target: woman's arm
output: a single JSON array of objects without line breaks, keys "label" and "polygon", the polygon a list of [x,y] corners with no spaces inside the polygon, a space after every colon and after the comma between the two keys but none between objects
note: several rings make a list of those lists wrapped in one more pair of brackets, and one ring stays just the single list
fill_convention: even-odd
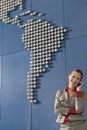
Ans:
[{"label": "woman's arm", "polygon": [[85,103],[86,101],[87,103],[87,92],[82,92],[82,97]]},{"label": "woman's arm", "polygon": [[57,114],[61,114],[66,116],[67,115],[72,114],[81,113],[84,111],[83,107],[84,109],[83,99],[82,101],[81,93],[80,92],[76,92],[75,104],[75,108],[66,107],[62,106],[60,101],[59,98],[61,95],[62,95],[63,91],[57,91],[55,99],[54,110],[55,113]]},{"label": "woman's arm", "polygon": [[82,92],[80,91],[76,91],[75,103],[75,107],[76,113],[82,113],[84,110],[84,101],[82,97]]},{"label": "woman's arm", "polygon": [[62,91],[57,91],[55,99],[54,112],[57,114],[61,114],[66,116],[67,115],[69,114],[67,113],[74,113],[75,112],[74,108],[63,107],[61,104],[60,100],[59,99],[60,95],[61,97]]},{"label": "woman's arm", "polygon": [[87,95],[86,97],[82,92],[83,91],[81,91],[83,86],[83,82],[80,82],[80,85],[75,89],[77,90],[76,93],[75,104],[75,108],[77,113],[80,113],[84,111],[84,98],[83,97],[85,96],[87,99]]}]

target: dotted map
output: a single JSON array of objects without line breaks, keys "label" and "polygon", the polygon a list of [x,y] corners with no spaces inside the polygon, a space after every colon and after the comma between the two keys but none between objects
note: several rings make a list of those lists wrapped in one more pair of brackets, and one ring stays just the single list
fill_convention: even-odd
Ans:
[{"label": "dotted map", "polygon": [[25,45],[26,50],[29,51],[30,55],[30,69],[28,73],[27,71],[27,97],[30,101],[32,103],[38,103],[39,101],[36,95],[37,95],[35,90],[38,88],[38,83],[42,74],[47,71],[47,70],[49,67],[49,61],[53,60],[52,59],[52,54],[56,52],[58,52],[58,50],[61,46],[61,43],[63,39],[64,41],[64,36],[67,31],[66,29],[62,27],[58,27],[53,24],[50,22],[46,20],[36,19],[29,19],[26,24],[22,24],[21,19],[22,16],[31,15],[29,16],[34,16],[38,15],[39,16],[43,16],[43,13],[34,11],[28,11],[30,10],[21,13],[17,15],[13,18],[11,16],[11,12],[17,9],[18,6],[21,11],[23,9],[23,5],[24,1],[22,0],[0,0],[0,20],[5,23],[8,24],[8,23],[17,25],[20,28],[24,28],[25,30],[24,34],[22,34],[22,41]]}]

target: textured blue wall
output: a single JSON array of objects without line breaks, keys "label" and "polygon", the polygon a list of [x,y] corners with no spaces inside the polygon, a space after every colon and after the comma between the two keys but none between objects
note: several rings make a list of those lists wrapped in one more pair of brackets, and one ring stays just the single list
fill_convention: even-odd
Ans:
[{"label": "textured blue wall", "polygon": [[[56,116],[54,113],[54,104],[55,96],[57,89],[63,89],[66,85],[68,73],[74,68],[79,68],[83,70],[84,76],[83,80],[84,84],[84,88],[83,89],[87,91],[86,83],[87,73],[87,13],[86,15],[87,9],[87,1],[85,0],[54,0],[27,0],[26,4],[27,6],[27,10],[31,10],[39,11],[47,14],[43,18],[50,21],[58,26],[61,26],[68,27],[70,31],[69,30],[67,38],[64,42],[65,46],[61,50],[63,51],[56,53],[56,58],[53,62],[53,67],[49,69],[49,71],[48,72],[44,74],[43,78],[41,80],[41,87],[38,91],[38,98],[40,99],[41,103],[42,104],[35,105],[31,105],[29,101],[27,100],[26,96],[27,72],[29,69],[29,60],[30,62],[29,52],[28,52],[24,49],[24,45],[21,41],[21,36],[24,31],[25,30],[20,29],[14,25],[9,24],[5,24],[0,21],[0,130],[54,130],[58,130],[59,128],[58,124],[54,121],[56,121]],[[87,113],[87,108],[86,106],[86,112],[84,113]],[[86,114],[85,114],[86,120],[87,118]]]}]

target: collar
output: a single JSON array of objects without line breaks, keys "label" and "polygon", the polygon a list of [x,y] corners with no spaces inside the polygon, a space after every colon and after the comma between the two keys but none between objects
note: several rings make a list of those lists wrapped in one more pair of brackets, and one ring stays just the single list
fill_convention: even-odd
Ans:
[{"label": "collar", "polygon": [[[65,89],[66,93],[67,91],[68,99],[70,98],[69,93],[69,88],[68,85]],[[72,91],[75,92],[77,90],[75,89]]]},{"label": "collar", "polygon": [[[70,87],[66,86],[65,91],[68,92],[69,88]],[[76,91],[76,87],[73,91],[74,93]]]}]

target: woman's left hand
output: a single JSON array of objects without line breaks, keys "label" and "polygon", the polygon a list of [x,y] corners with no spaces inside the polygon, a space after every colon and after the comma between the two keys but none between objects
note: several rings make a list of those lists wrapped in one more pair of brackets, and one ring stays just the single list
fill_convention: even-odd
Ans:
[{"label": "woman's left hand", "polygon": [[81,91],[83,84],[83,82],[80,82],[78,88],[77,86],[77,91]]}]

